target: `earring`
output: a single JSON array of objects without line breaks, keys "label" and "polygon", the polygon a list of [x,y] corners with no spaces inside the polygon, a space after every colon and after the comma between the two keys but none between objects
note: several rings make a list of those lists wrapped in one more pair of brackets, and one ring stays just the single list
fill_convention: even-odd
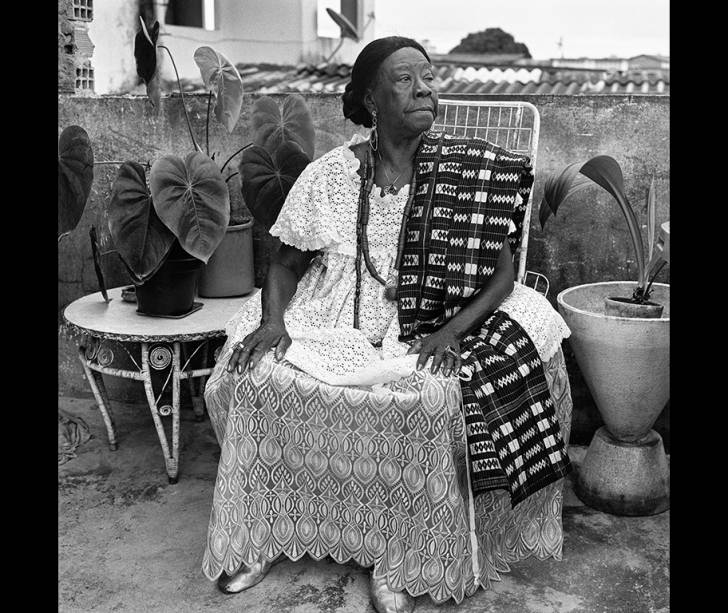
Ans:
[{"label": "earring", "polygon": [[373,151],[377,151],[378,145],[377,120],[377,114],[376,110],[372,110],[372,128],[370,134],[370,146]]}]

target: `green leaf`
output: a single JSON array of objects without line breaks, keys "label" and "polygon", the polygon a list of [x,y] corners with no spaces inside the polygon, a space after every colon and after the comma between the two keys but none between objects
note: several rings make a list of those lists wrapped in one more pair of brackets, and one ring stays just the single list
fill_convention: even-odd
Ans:
[{"label": "green leaf", "polygon": [[235,66],[222,54],[207,46],[203,46],[197,49],[194,54],[194,59],[201,73],[205,86],[214,92],[216,97],[215,116],[226,128],[228,133],[232,132],[240,116],[243,94],[243,82]]},{"label": "green leaf", "polygon": [[174,235],[160,220],[155,211],[147,185],[144,168],[136,162],[125,162],[120,168],[117,178],[113,186],[111,198],[108,209],[109,231],[121,258],[135,282],[142,283],[154,274],[163,263],[175,241]]},{"label": "green leaf", "polygon": [[542,230],[550,214],[556,215],[558,209],[564,201],[583,188],[591,184],[590,179],[578,173],[581,163],[572,163],[565,168],[559,175],[550,175],[546,180],[544,188],[544,194],[539,207],[539,219]]},{"label": "green leaf", "polygon": [[648,188],[646,197],[647,209],[647,231],[648,253],[647,259],[651,261],[654,247],[656,227],[656,203],[654,181],[654,176],[652,176],[649,188]]},{"label": "green leaf", "polygon": [[203,153],[196,151],[186,155],[184,159],[171,155],[164,156],[155,162],[151,169],[150,178],[151,193],[155,209],[160,219],[175,235],[186,252],[206,263],[223,238],[229,221],[229,196],[227,186],[218,167],[213,160]]},{"label": "green leaf", "polygon": [[315,132],[310,112],[303,97],[297,94],[286,96],[281,114],[275,101],[268,96],[263,96],[256,101],[252,114],[252,121],[254,132],[253,142],[266,150],[272,156],[284,142],[289,141],[297,143],[309,159],[313,159],[315,146]]},{"label": "green leaf", "polygon": [[89,137],[85,130],[79,126],[73,125],[64,129],[59,138],[58,145],[58,235],[71,231],[76,227],[83,213],[92,186],[94,157]]},{"label": "green leaf", "polygon": [[310,160],[295,142],[284,142],[271,157],[264,147],[255,145],[246,149],[243,153],[240,168],[244,200],[254,217],[268,229],[273,225],[292,186]]},{"label": "green leaf", "polygon": [[624,191],[623,177],[621,169],[617,161],[610,156],[600,155],[590,159],[581,167],[580,172],[602,187],[615,198],[627,222],[629,231],[636,257],[638,269],[638,286],[643,287],[642,283],[645,273],[644,248],[643,242],[638,221]]},{"label": "green leaf", "polygon": [[134,54],[136,65],[137,74],[143,79],[146,85],[153,78],[157,71],[157,53],[156,44],[160,27],[157,20],[148,31],[140,15],[141,29],[135,34],[134,49]]}]

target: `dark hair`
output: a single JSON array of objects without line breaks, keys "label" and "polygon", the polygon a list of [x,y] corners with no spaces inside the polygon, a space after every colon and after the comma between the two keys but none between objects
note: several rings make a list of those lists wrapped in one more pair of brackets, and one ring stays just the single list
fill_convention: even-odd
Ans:
[{"label": "dark hair", "polygon": [[429,63],[430,59],[424,48],[416,41],[409,38],[397,36],[391,36],[374,40],[367,44],[358,55],[352,69],[350,82],[348,83],[342,96],[344,117],[356,124],[368,127],[372,127],[371,115],[364,105],[363,101],[367,91],[371,86],[377,75],[380,66],[385,59],[400,48],[412,47],[420,51]]}]

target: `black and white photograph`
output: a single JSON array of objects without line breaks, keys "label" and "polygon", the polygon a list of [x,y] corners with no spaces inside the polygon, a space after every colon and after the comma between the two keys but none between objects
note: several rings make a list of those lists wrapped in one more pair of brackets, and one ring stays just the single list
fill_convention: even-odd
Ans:
[{"label": "black and white photograph", "polygon": [[58,0],[58,470],[58,611],[64,613],[669,613],[670,609],[670,2],[656,0]]}]

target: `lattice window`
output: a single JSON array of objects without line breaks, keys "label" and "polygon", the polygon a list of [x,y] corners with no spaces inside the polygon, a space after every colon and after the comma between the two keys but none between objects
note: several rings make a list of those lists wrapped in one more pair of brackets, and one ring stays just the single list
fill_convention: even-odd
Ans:
[{"label": "lattice window", "polygon": [[91,21],[93,18],[93,0],[73,0],[73,18],[78,20]]},{"label": "lattice window", "polygon": [[90,63],[86,63],[82,66],[77,66],[76,71],[75,88],[77,92],[82,91],[94,92],[94,69],[92,68]]}]

